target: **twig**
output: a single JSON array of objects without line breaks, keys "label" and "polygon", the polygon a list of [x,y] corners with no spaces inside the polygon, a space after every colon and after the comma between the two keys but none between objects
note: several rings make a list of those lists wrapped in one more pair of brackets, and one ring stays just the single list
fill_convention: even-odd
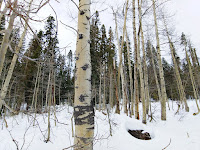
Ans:
[{"label": "twig", "polygon": [[168,145],[164,148],[161,150],[165,150],[171,143],[171,139],[170,137],[170,141]]},{"label": "twig", "polygon": [[17,150],[19,150],[18,143],[13,137],[11,133],[12,132],[8,130],[9,133],[12,139],[12,140],[16,146],[17,148]]}]

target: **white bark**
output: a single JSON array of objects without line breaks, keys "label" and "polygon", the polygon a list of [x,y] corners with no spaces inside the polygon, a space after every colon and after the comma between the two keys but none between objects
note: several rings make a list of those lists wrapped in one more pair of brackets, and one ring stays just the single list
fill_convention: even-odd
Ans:
[{"label": "white bark", "polygon": [[[135,118],[138,119],[139,119],[139,99],[138,84],[138,78],[137,80],[138,72],[138,68],[137,70],[138,66],[137,53],[137,41],[136,26],[136,21],[135,17],[136,19],[135,8],[135,0],[132,1],[133,9],[133,29],[134,45],[134,54],[135,58],[134,67],[134,95],[135,111]],[[133,108],[132,109],[133,111]],[[133,112],[132,113],[133,115]]]},{"label": "white bark", "polygon": [[189,108],[186,100],[186,96],[183,85],[179,71],[177,63],[174,55],[174,51],[175,51],[173,46],[172,43],[171,39],[170,39],[168,30],[166,22],[164,16],[163,17],[164,23],[167,35],[167,37],[168,39],[171,52],[171,54],[174,65],[175,74],[178,88],[180,97],[180,100],[184,102],[185,106],[186,113],[187,112],[189,112]]},{"label": "white bark", "polygon": [[[16,13],[13,11],[9,21],[9,23],[8,27],[5,31],[5,35],[4,35],[0,50],[0,77],[2,72],[4,65],[5,57],[9,43],[9,38],[11,34],[13,28],[15,17],[16,19]],[[15,0],[14,3],[13,8],[15,11],[17,4],[18,0]]]},{"label": "white bark", "polygon": [[126,92],[126,85],[125,81],[124,72],[122,66],[122,52],[123,48],[124,40],[126,29],[126,24],[127,16],[128,6],[129,0],[127,0],[125,14],[124,19],[123,32],[121,44],[121,48],[120,45],[118,33],[118,28],[117,24],[116,13],[115,16],[116,32],[118,46],[119,58],[119,62],[118,77],[118,82],[120,81],[120,77],[119,76],[121,75],[122,86],[123,102],[124,108],[124,112],[127,113],[128,109],[127,111],[127,107],[126,103],[127,105]]},{"label": "white bark", "polygon": [[128,38],[127,28],[126,31],[126,42],[127,46],[128,58],[129,74],[130,84],[130,90],[131,94],[130,92],[131,98],[131,114],[132,116],[134,102],[134,98],[133,87],[133,82],[132,73],[132,69],[130,57],[130,50],[129,45],[130,47],[129,43]]},{"label": "white bark", "polygon": [[190,77],[191,79],[193,90],[194,95],[197,107],[198,111],[199,112],[195,114],[197,114],[200,113],[200,109],[198,105],[198,102],[197,101],[199,96],[197,90],[194,78],[193,74],[190,60],[186,49],[186,45],[185,43],[185,47],[186,59],[188,64]]},{"label": "white bark", "polygon": [[140,28],[142,43],[143,57],[143,61],[140,62],[143,62],[144,78],[144,83],[145,87],[144,85],[145,91],[146,107],[146,113],[150,112],[149,111],[149,107],[150,99],[149,92],[148,77],[147,67],[146,60],[145,45],[143,32],[142,17],[142,12],[141,8],[142,4],[142,0],[141,1],[141,3],[139,9],[139,16],[140,24]]},{"label": "white bark", "polygon": [[161,100],[162,99],[160,87],[158,80],[156,69],[155,64],[153,57],[152,46],[150,42],[150,46],[151,60],[153,68],[154,75],[156,83],[156,85],[158,93],[159,100]]},{"label": "white bark", "polygon": [[93,105],[91,99],[91,68],[90,47],[90,13],[90,7],[91,1],[89,0],[81,0],[80,2],[79,0],[78,29],[77,41],[76,54],[76,65],[75,86],[75,92],[74,111],[75,129],[74,146],[75,144],[74,150],[92,150],[93,148],[94,125],[94,110]]},{"label": "white bark", "polygon": [[[145,125],[146,123],[146,108],[145,97],[144,82],[144,76],[142,68],[142,65],[140,53],[140,33],[139,31],[138,40],[138,44],[137,51],[138,49],[137,53],[138,65],[139,71],[140,81],[140,85],[141,91],[140,89],[142,103],[143,113],[143,117],[142,121]],[[138,4],[139,16],[140,20],[139,18],[140,22],[139,20],[140,24],[140,32],[142,27],[142,26],[141,22],[142,24],[141,19],[141,7],[140,0],[138,0]]]},{"label": "white bark", "polygon": [[162,95],[161,104],[161,118],[162,120],[166,120],[166,103],[167,99],[166,90],[165,84],[164,75],[163,67],[161,59],[160,44],[159,34],[158,29],[157,20],[156,13],[155,2],[156,1],[152,0],[153,6],[153,11],[154,19],[155,27],[156,39],[157,47],[156,45],[157,51],[157,56],[159,68],[160,81],[161,85],[161,97]]}]

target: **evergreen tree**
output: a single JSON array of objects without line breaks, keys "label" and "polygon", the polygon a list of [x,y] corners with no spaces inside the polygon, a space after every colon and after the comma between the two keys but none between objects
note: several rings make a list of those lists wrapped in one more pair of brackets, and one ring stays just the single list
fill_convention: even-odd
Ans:
[{"label": "evergreen tree", "polygon": [[92,73],[92,85],[98,85],[99,81],[99,67],[100,63],[101,63],[99,58],[100,48],[100,44],[99,39],[100,41],[100,35],[99,26],[100,24],[99,15],[98,11],[96,11],[94,19],[93,17],[91,22],[90,29],[90,53],[92,57],[91,57]]},{"label": "evergreen tree", "polygon": [[50,57],[54,56],[54,58],[53,58],[55,62],[56,51],[57,53],[58,49],[58,46],[57,48],[58,41],[56,27],[55,20],[53,16],[49,16],[46,22],[45,28],[44,39],[45,46],[44,53],[45,54],[50,58]]},{"label": "evergreen tree", "polygon": [[110,67],[114,66],[113,65],[113,60],[116,56],[115,47],[116,47],[114,43],[114,37],[113,32],[111,27],[110,27],[108,32],[108,36],[107,43],[108,44],[107,49],[108,57],[107,55],[108,59],[107,57],[108,65]]},{"label": "evergreen tree", "polygon": [[[27,59],[26,59],[22,61],[23,65],[24,71],[23,69],[24,77],[23,79],[25,84],[24,86],[25,94],[25,102],[27,103],[28,107],[31,105],[33,93],[34,92],[34,88],[35,80],[38,68],[38,63],[31,61]],[[25,55],[33,59],[37,59],[39,62],[42,58],[41,54],[42,56],[43,44],[42,46],[43,38],[44,34],[43,31],[39,31],[36,38],[34,35],[29,44],[29,46],[26,52],[25,51]]]}]

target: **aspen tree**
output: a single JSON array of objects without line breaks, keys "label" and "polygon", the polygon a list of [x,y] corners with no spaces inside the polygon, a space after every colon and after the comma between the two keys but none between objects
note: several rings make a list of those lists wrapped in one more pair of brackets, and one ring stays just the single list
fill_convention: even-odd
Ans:
[{"label": "aspen tree", "polygon": [[103,72],[104,76],[104,82],[103,87],[104,85],[103,98],[103,110],[106,110],[106,65],[104,60],[104,68]]},{"label": "aspen tree", "polygon": [[138,0],[138,4],[139,18],[139,27],[140,29],[138,35],[138,48],[137,46],[138,50],[137,48],[138,52],[137,50],[138,64],[139,71],[140,81],[140,86],[141,88],[140,93],[142,102],[143,114],[142,122],[145,124],[146,124],[146,107],[145,96],[144,81],[144,76],[142,68],[142,65],[140,53],[140,35],[142,27],[141,8],[140,0]]},{"label": "aspen tree", "polygon": [[200,108],[199,108],[197,100],[198,100],[199,96],[197,90],[196,85],[193,74],[192,70],[192,66],[190,60],[190,59],[187,52],[187,42],[184,34],[182,34],[181,39],[181,44],[185,45],[184,46],[184,48],[186,56],[187,64],[188,64],[190,77],[193,89],[193,91],[197,107],[198,111],[199,112],[195,113],[193,114],[195,115],[200,113]]},{"label": "aspen tree", "polygon": [[[19,53],[21,49],[23,43],[24,37],[25,39],[26,32],[28,28],[28,24],[27,23],[29,19],[30,8],[33,1],[34,0],[31,0],[29,4],[29,8],[27,16],[25,25],[24,30],[21,36],[18,46],[16,48],[15,53],[13,57],[9,68],[8,73],[4,82],[3,86],[1,90],[0,97],[0,111],[1,109],[3,104],[6,105],[4,101],[4,99],[6,95],[8,88],[13,72],[18,56]],[[17,1],[15,1],[16,4],[14,5],[17,5]]]},{"label": "aspen tree", "polygon": [[153,6],[153,11],[154,19],[155,27],[156,39],[157,47],[156,45],[157,52],[157,56],[159,68],[159,72],[161,87],[161,97],[162,95],[161,104],[161,120],[166,120],[166,103],[167,99],[166,90],[164,76],[163,66],[161,60],[160,42],[158,29],[157,20],[156,13],[155,0],[152,0]]},{"label": "aspen tree", "polygon": [[[120,61],[119,64],[121,70],[119,71],[121,72],[122,86],[123,101],[124,109],[124,114],[125,112],[128,116],[127,101],[128,101],[127,97],[127,94],[126,83],[124,71],[122,64],[122,53],[124,42],[124,40],[126,32],[126,26],[127,16],[128,8],[129,0],[127,0],[126,3],[125,13],[124,20],[123,32],[121,44],[121,50],[120,47],[118,48],[120,49],[119,54],[120,57],[119,60]],[[119,44],[117,45],[119,46]]]},{"label": "aspen tree", "polygon": [[110,78],[109,91],[109,103],[111,108],[113,108],[113,72],[111,67],[110,72]]},{"label": "aspen tree", "polygon": [[186,45],[185,47],[186,59],[188,64],[190,77],[191,79],[193,90],[194,95],[197,107],[198,111],[197,113],[194,113],[195,116],[197,114],[200,113],[200,109],[198,105],[198,102],[197,101],[199,97],[196,86],[194,78],[192,71],[191,63],[186,49]]},{"label": "aspen tree", "polygon": [[90,47],[90,17],[91,19],[90,12],[90,7],[91,1],[89,0],[80,0],[79,2],[78,19],[78,33],[77,37],[76,54],[76,63],[75,84],[75,91],[74,110],[75,130],[74,145],[74,150],[92,150],[93,148],[94,125],[94,110],[91,97],[91,68]]},{"label": "aspen tree", "polygon": [[146,60],[145,46],[144,39],[143,29],[142,20],[142,12],[141,8],[143,1],[141,0],[141,3],[139,9],[139,15],[140,29],[142,44],[143,55],[143,59],[142,63],[143,61],[144,75],[144,83],[145,87],[143,88],[145,88],[145,92],[146,106],[146,113],[150,112],[149,111],[149,107],[150,99],[149,92],[148,77],[147,67]]},{"label": "aspen tree", "polygon": [[[132,69],[130,57],[130,50],[129,45],[130,47],[129,43],[128,38],[127,28],[126,31],[126,42],[127,46],[128,58],[128,62],[129,72],[130,86],[130,90],[131,94],[130,92],[131,96],[131,112],[133,112],[134,99],[133,95],[134,97],[133,93],[134,95],[133,90],[133,82],[132,73]],[[132,116],[132,113],[131,114]]]},{"label": "aspen tree", "polygon": [[156,83],[156,85],[158,93],[159,100],[162,99],[160,87],[158,80],[156,69],[156,68],[153,56],[152,47],[151,43],[149,43],[150,45],[150,51],[151,57],[151,61],[153,68],[154,75]]},{"label": "aspen tree", "polygon": [[171,52],[171,54],[174,65],[175,74],[178,88],[180,97],[180,100],[184,102],[185,106],[186,113],[187,112],[189,112],[189,108],[186,100],[186,96],[182,82],[179,71],[178,66],[176,61],[174,51],[175,53],[174,47],[171,40],[169,36],[169,34],[166,22],[163,14],[163,19],[166,32],[169,43],[170,48]]},{"label": "aspen tree", "polygon": [[113,60],[114,74],[115,84],[115,88],[116,102],[116,108],[115,113],[120,114],[119,101],[119,99],[118,94],[119,96],[118,91],[119,91],[118,88],[116,76],[116,66],[115,59]]},{"label": "aspen tree", "polygon": [[102,94],[101,90],[101,86],[102,82],[101,84],[102,80],[102,76],[101,78],[102,74],[101,76],[102,70],[102,66],[100,62],[100,76],[99,74],[100,78],[99,89],[99,113],[101,111],[101,107],[102,103],[101,105],[102,101],[101,103],[102,99],[102,95],[100,94]]},{"label": "aspen tree", "polygon": [[5,34],[3,38],[3,39],[0,50],[0,77],[3,69],[5,58],[6,53],[8,48],[9,42],[9,38],[11,34],[13,28],[14,22],[15,19],[17,15],[16,13],[16,9],[18,0],[15,0],[12,7],[13,11],[11,16],[10,17],[8,28],[6,29]]},{"label": "aspen tree", "polygon": [[[135,59],[134,66],[134,95],[135,111],[135,118],[138,119],[139,119],[139,98],[138,79],[137,80],[138,73],[138,69],[137,71],[138,66],[137,53],[137,41],[136,26],[136,21],[135,6],[135,0],[132,1],[133,11],[133,29],[134,45],[134,59],[135,57],[134,61]],[[133,115],[133,112],[132,113]]]},{"label": "aspen tree", "polygon": [[196,61],[198,67],[200,67],[199,61],[196,53],[196,49],[194,48],[195,61]]},{"label": "aspen tree", "polygon": [[118,28],[116,14],[115,15],[116,32],[117,40],[119,55],[119,61],[118,76],[118,84],[120,81],[120,77],[121,75],[122,87],[123,101],[124,109],[124,113],[126,113],[127,115],[128,112],[126,104],[127,102],[126,96],[125,91],[126,93],[126,87],[124,73],[122,66],[122,53],[124,41],[125,32],[126,28],[126,21],[127,17],[128,5],[128,1],[130,0],[127,0],[125,14],[124,19],[123,32],[121,44],[121,48],[120,45],[118,33]]},{"label": "aspen tree", "polygon": [[197,63],[195,55],[194,50],[191,45],[190,43],[189,48],[190,55],[192,59],[192,65],[193,63],[192,68],[192,69],[194,73],[194,77],[197,85],[197,89],[199,89],[200,85],[199,72]]}]

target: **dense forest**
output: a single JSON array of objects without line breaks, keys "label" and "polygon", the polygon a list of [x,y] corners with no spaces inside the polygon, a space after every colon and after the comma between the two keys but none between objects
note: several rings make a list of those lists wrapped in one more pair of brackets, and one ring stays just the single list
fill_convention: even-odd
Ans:
[{"label": "dense forest", "polygon": [[[47,114],[48,135],[45,138],[45,142],[50,142],[51,124],[51,116],[55,117],[54,121],[56,122],[57,107],[63,105],[67,105],[74,108],[73,116],[75,125],[75,129],[74,150],[93,150],[94,122],[95,110],[101,112],[109,117],[109,113],[112,109],[117,115],[123,113],[132,118],[139,119],[144,125],[154,120],[154,112],[152,112],[152,103],[160,102],[161,107],[160,112],[161,116],[160,120],[167,120],[167,110],[170,109],[170,103],[173,102],[177,104],[176,115],[179,111],[192,112],[194,116],[200,114],[199,104],[200,82],[200,65],[197,51],[189,37],[183,33],[178,37],[174,37],[173,31],[169,27],[168,16],[162,10],[166,2],[159,2],[152,0],[124,1],[123,8],[120,8],[121,12],[112,8],[115,26],[106,27],[103,20],[100,19],[101,12],[97,10],[91,16],[90,11],[91,0],[82,0],[76,3],[72,1],[78,8],[78,18],[77,41],[76,50],[72,49],[67,54],[63,54],[59,46],[59,42],[57,30],[57,20],[55,16],[49,15],[44,22],[43,30],[34,31],[28,21],[34,21],[33,15],[50,2],[48,1],[34,2],[34,0],[27,1],[9,0],[6,1],[0,0],[1,13],[0,18],[0,41],[1,45],[0,50],[0,119],[8,125],[6,121],[6,117],[19,114],[32,115],[36,118],[37,114]],[[145,15],[153,17],[153,27],[154,34],[150,34],[146,25]],[[191,110],[188,104],[189,99],[193,98],[198,111]],[[161,51],[169,51],[170,62],[161,55]],[[127,18],[132,21],[132,32],[128,32],[127,22]],[[181,49],[184,55],[179,56],[177,49]],[[31,39],[26,38],[27,34],[31,35]],[[164,48],[161,44],[165,42]],[[119,25],[119,20],[123,23]]]}]

